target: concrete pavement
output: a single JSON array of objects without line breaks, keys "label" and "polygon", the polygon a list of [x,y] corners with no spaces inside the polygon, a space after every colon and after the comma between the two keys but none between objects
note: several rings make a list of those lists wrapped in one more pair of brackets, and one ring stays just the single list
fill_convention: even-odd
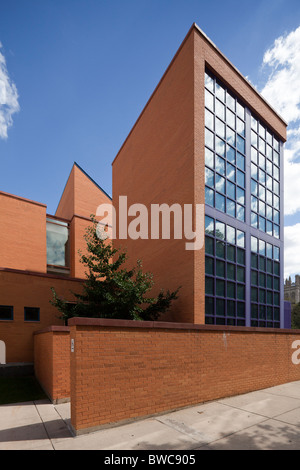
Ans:
[{"label": "concrete pavement", "polygon": [[158,452],[166,450],[300,450],[300,381],[298,381],[238,396],[232,397],[137,421],[121,426],[104,429],[88,434],[73,437],[69,429],[70,417],[70,403],[54,405],[48,401],[29,402],[0,406],[0,450],[150,450]]}]

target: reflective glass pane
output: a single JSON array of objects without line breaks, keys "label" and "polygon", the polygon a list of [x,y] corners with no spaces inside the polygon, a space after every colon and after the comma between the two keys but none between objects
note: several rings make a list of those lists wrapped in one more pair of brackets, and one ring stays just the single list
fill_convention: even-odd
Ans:
[{"label": "reflective glass pane", "polygon": [[214,168],[214,153],[210,150],[206,148],[205,149],[205,165],[210,166],[208,167]]},{"label": "reflective glass pane", "polygon": [[222,195],[218,193],[216,193],[215,196],[215,208],[223,212],[225,212],[225,197]]},{"label": "reflective glass pane", "polygon": [[226,179],[221,176],[217,174],[216,173],[215,180],[215,187],[217,191],[222,193],[225,194],[225,183]]},{"label": "reflective glass pane", "polygon": [[205,203],[213,207],[214,205],[214,191],[211,189],[207,187],[205,189]]},{"label": "reflective glass pane", "polygon": [[68,267],[70,266],[69,241],[69,230],[67,226],[60,225],[46,221],[47,243],[47,264],[52,265]]},{"label": "reflective glass pane", "polygon": [[207,168],[205,168],[205,184],[209,186],[214,187],[214,172],[211,170]]},{"label": "reflective glass pane", "polygon": [[208,216],[205,216],[205,232],[208,234],[214,235],[214,219]]}]

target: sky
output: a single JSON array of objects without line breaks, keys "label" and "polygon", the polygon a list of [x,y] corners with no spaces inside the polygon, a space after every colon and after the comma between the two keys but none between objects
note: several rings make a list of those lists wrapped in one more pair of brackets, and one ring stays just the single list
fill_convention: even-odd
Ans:
[{"label": "sky", "polygon": [[299,0],[254,0],[250,2],[234,0],[208,2],[203,0],[0,0],[0,190],[47,204],[47,213],[54,214],[72,166],[75,160],[108,194],[112,193],[112,162],[187,33],[193,23],[197,24],[225,55],[288,123],[288,138],[285,148],[285,277],[300,273],[300,4]]}]

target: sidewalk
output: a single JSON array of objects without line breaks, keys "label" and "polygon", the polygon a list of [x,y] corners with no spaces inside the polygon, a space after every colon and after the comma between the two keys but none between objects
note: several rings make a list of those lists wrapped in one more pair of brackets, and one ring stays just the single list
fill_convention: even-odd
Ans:
[{"label": "sidewalk", "polygon": [[155,451],[172,450],[280,450],[300,450],[300,381],[298,381],[234,397],[223,399],[150,418],[124,425],[101,430],[93,433],[73,437],[69,430],[70,414],[70,404],[54,405],[47,401],[31,402],[0,406],[0,450],[151,450]]}]

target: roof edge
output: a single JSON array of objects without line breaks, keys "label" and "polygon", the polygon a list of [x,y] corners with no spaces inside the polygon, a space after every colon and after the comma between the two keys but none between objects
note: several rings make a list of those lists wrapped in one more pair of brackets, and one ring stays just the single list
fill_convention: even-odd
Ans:
[{"label": "roof edge", "polygon": [[136,120],[127,136],[119,149],[115,157],[112,162],[112,166],[113,165],[126,143],[145,111],[159,87],[172,65],[176,58],[179,54],[185,43],[189,37],[192,31],[196,30],[221,56],[230,66],[243,80],[252,90],[265,104],[277,117],[287,128],[288,124],[279,114],[268,102],[254,86],[244,76],[232,63],[220,50],[215,44],[201,29],[198,25],[194,22],[180,45],[172,59],[152,93],[143,108],[141,112]]},{"label": "roof edge", "polygon": [[197,31],[222,57],[234,70],[243,80],[264,102],[276,115],[282,122],[285,126],[288,126],[288,123],[283,118],[262,95],[240,71],[233,64],[221,51],[215,44],[203,31],[195,22],[193,26]]},{"label": "roof edge", "polygon": [[76,166],[91,182],[96,185],[98,189],[100,189],[111,201],[112,199],[112,197],[97,183],[96,183],[94,179],[90,177],[90,176],[83,168],[76,162],[75,161],[73,166]]}]

